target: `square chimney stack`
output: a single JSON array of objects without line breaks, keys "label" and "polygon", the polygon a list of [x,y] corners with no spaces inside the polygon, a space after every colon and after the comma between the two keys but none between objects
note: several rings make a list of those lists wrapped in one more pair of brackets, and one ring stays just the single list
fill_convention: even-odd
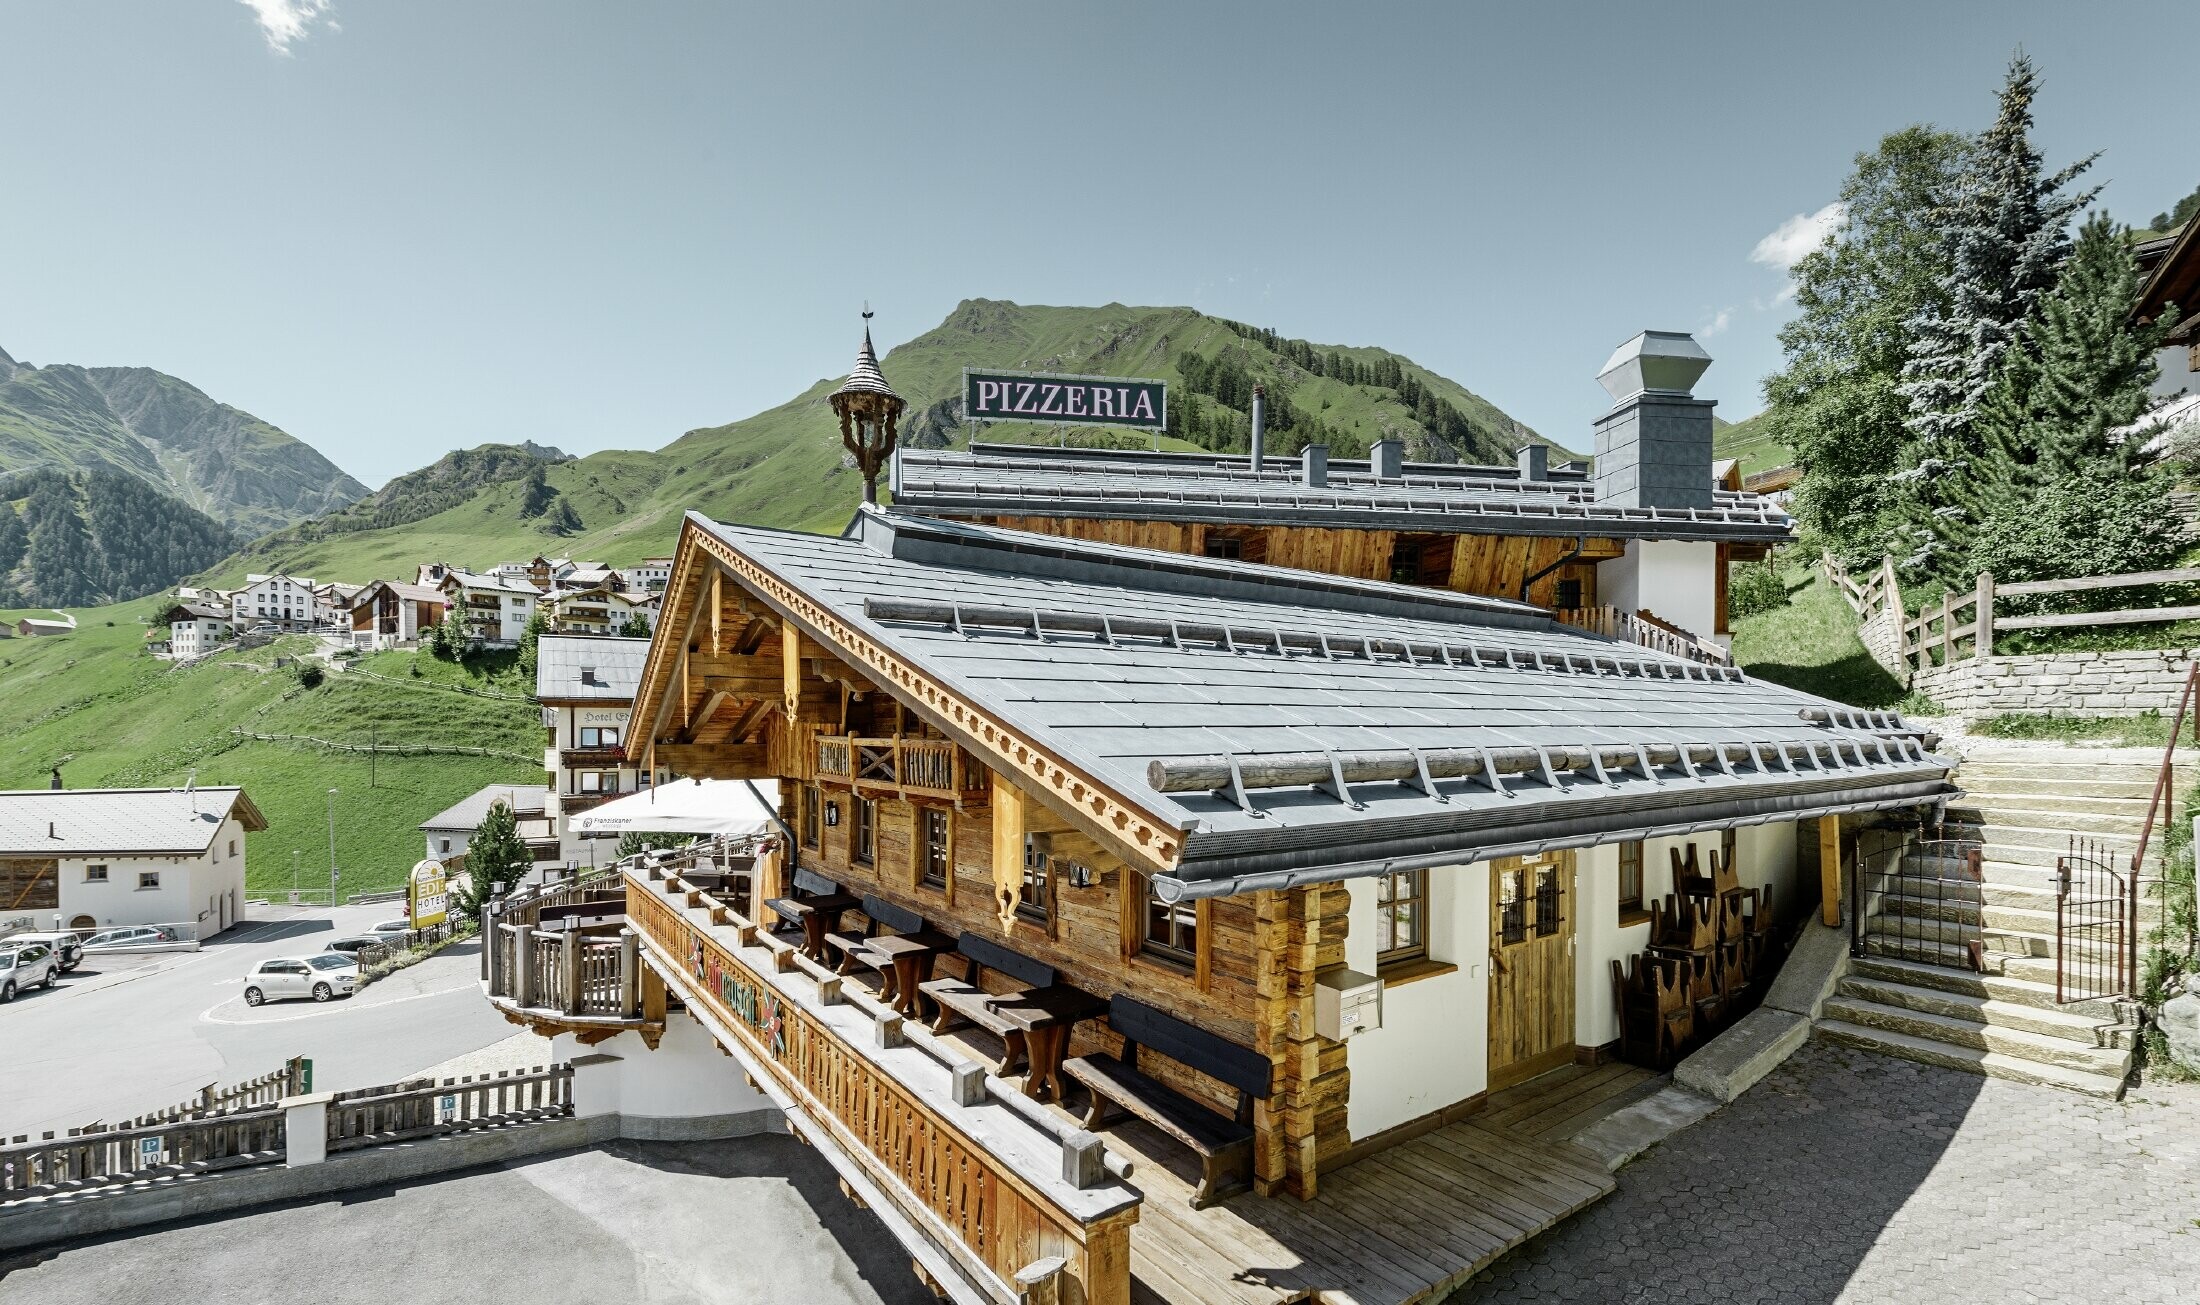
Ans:
[{"label": "square chimney stack", "polygon": [[1401,479],[1403,474],[1404,442],[1398,439],[1386,439],[1373,443],[1370,452],[1370,465],[1373,476],[1378,480],[1393,481]]},{"label": "square chimney stack", "polygon": [[1713,400],[1694,398],[1691,389],[1713,360],[1687,332],[1644,331],[1617,348],[1597,377],[1614,401],[1614,407],[1595,422],[1594,483],[1597,503],[1621,507],[1707,509],[1713,506]]}]

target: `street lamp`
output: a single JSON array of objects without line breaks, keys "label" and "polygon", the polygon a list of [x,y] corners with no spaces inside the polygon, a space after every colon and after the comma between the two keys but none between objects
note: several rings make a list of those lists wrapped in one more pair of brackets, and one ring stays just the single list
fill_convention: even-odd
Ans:
[{"label": "street lamp", "polygon": [[333,787],[327,790],[328,830],[330,865],[330,903],[332,911],[337,904],[338,874],[333,813],[333,801],[339,790]]}]

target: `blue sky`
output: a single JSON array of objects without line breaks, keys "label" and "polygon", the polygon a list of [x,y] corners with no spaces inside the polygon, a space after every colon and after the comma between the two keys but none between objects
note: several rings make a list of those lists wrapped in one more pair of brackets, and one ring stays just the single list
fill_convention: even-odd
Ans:
[{"label": "blue sky", "polygon": [[928,329],[966,296],[1058,303],[1186,304],[1326,343],[1383,344],[1464,382],[1544,433],[1580,448],[1603,402],[1592,373],[1615,343],[1642,327],[1695,330],[1718,361],[1699,388],[1734,418],[1757,410],[1759,378],[1775,366],[1785,273],[1766,238],[1830,202],[1852,155],[1908,121],[1982,126],[2009,54],[2021,43],[2044,73],[2038,139],[2055,162],[2097,149],[2110,212],[2141,222],[2200,182],[2190,111],[2177,108],[2200,37],[2200,6],[2181,4],[1200,5],[812,4],[437,0],[0,0],[0,348],[35,362],[155,365],[283,426],[371,484],[474,442],[530,438],[576,451],[649,446],[769,407],[847,365],[866,298],[883,347]]}]

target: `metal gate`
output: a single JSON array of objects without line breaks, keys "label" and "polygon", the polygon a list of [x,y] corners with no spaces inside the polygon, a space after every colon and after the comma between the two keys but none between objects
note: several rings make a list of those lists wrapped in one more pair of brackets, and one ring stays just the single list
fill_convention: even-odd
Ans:
[{"label": "metal gate", "polygon": [[2073,838],[2056,865],[2056,986],[2058,1003],[2128,994],[2134,990],[2136,974],[2137,914],[2137,877],[2134,869],[2119,869],[2120,857],[2098,842]]},{"label": "metal gate", "polygon": [[1984,973],[1981,844],[1967,840],[1914,838],[1907,828],[1865,830],[1859,837],[1855,874],[1851,880],[1851,954],[1884,956],[1924,964]]}]

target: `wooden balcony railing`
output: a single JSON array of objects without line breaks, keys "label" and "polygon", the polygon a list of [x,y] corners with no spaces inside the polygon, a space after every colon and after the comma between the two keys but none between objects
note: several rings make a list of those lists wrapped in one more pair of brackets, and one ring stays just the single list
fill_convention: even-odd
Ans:
[{"label": "wooden balcony railing", "polygon": [[573,1066],[557,1064],[521,1072],[442,1080],[431,1078],[335,1093],[326,1111],[327,1151],[335,1152],[466,1131],[571,1116]]},{"label": "wooden balcony railing", "polygon": [[815,774],[820,781],[845,783],[857,789],[890,791],[898,794],[960,799],[986,791],[989,786],[985,767],[949,740],[904,736],[873,738],[841,735],[816,737]]},{"label": "wooden balcony railing", "polygon": [[1129,1234],[1142,1198],[1122,1181],[1130,1167],[1101,1143],[1029,1102],[1019,1089],[774,938],[729,905],[664,868],[637,866],[627,870],[628,920],[642,935],[646,961],[722,1044],[735,1051],[795,1125],[911,1246],[924,1270],[943,1282],[952,1274],[983,1298],[1005,1302],[1042,1299],[1093,1305],[1124,1305],[1130,1294]]},{"label": "wooden balcony railing", "polygon": [[614,935],[584,931],[599,916],[622,917],[624,902],[614,873],[603,872],[573,882],[531,891],[489,904],[485,914],[484,980],[492,1003],[516,1013],[579,1018],[593,1024],[640,1024],[643,1019],[639,941],[630,930]]},{"label": "wooden balcony railing", "polygon": [[1725,666],[1733,664],[1730,652],[1657,618],[1647,611],[1627,613],[1609,606],[1595,608],[1561,609],[1553,613],[1561,623],[1611,638],[1624,640],[1663,653],[1711,665]]}]

